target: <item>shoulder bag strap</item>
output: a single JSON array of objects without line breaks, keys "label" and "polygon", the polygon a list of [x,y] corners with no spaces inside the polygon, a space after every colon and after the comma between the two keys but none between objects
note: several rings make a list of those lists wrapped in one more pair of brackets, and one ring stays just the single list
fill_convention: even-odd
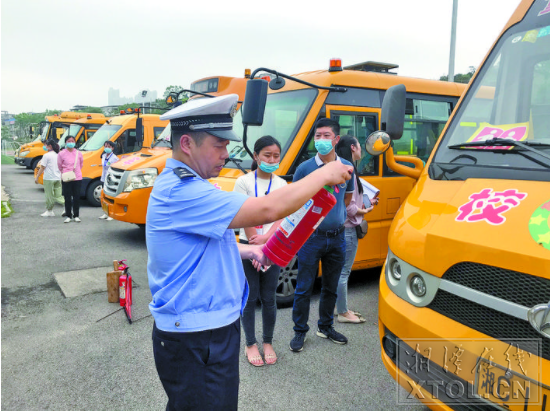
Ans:
[{"label": "shoulder bag strap", "polygon": [[76,171],[76,167],[79,155],[79,151],[75,149],[76,154],[75,159],[73,170],[74,171]]}]

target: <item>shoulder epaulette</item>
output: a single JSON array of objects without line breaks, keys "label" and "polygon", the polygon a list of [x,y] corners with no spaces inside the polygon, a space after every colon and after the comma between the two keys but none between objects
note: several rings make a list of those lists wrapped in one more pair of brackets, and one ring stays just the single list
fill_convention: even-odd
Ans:
[{"label": "shoulder epaulette", "polygon": [[173,169],[174,173],[181,179],[182,179],[195,176],[192,172],[187,169],[182,167],[178,167]]}]

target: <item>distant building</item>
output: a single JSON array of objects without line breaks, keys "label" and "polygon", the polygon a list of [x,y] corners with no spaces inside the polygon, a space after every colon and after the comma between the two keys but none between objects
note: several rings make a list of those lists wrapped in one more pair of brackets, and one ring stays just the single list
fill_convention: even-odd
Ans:
[{"label": "distant building", "polygon": [[108,92],[108,105],[113,106],[123,105],[125,104],[132,103],[134,102],[133,98],[129,97],[121,97],[120,95],[120,91],[119,89],[115,89],[111,87]]}]

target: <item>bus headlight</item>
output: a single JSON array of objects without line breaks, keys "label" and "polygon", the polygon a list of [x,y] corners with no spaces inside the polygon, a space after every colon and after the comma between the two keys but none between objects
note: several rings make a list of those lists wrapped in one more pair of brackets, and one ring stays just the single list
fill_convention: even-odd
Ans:
[{"label": "bus headlight", "polygon": [[140,189],[145,188],[152,187],[157,176],[158,176],[158,172],[156,168],[147,168],[145,169],[139,169],[129,172],[129,173],[124,184],[123,192],[130,192],[135,189]]},{"label": "bus headlight", "polygon": [[426,284],[422,277],[418,275],[416,275],[411,279],[410,284],[411,290],[414,295],[418,297],[423,297],[426,293]]},{"label": "bus headlight", "polygon": [[401,279],[401,267],[398,260],[394,259],[390,261],[389,270],[390,273],[393,278],[398,281]]},{"label": "bus headlight", "polygon": [[385,269],[385,281],[390,290],[400,298],[417,307],[426,307],[432,302],[439,288],[442,279],[412,265],[403,259],[397,256],[388,248],[387,263]]},{"label": "bus headlight", "polygon": [[26,151],[20,152],[19,156],[22,157],[26,157],[29,153],[30,151],[28,150],[24,150]]}]

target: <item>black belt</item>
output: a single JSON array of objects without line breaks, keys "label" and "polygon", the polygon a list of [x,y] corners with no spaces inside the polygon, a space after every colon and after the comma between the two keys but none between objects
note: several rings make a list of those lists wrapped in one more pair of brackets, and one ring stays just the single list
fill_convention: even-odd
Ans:
[{"label": "black belt", "polygon": [[316,234],[325,236],[331,238],[331,237],[335,237],[344,232],[345,228],[346,227],[342,226],[337,229],[324,231],[319,229],[315,230],[314,233]]}]

